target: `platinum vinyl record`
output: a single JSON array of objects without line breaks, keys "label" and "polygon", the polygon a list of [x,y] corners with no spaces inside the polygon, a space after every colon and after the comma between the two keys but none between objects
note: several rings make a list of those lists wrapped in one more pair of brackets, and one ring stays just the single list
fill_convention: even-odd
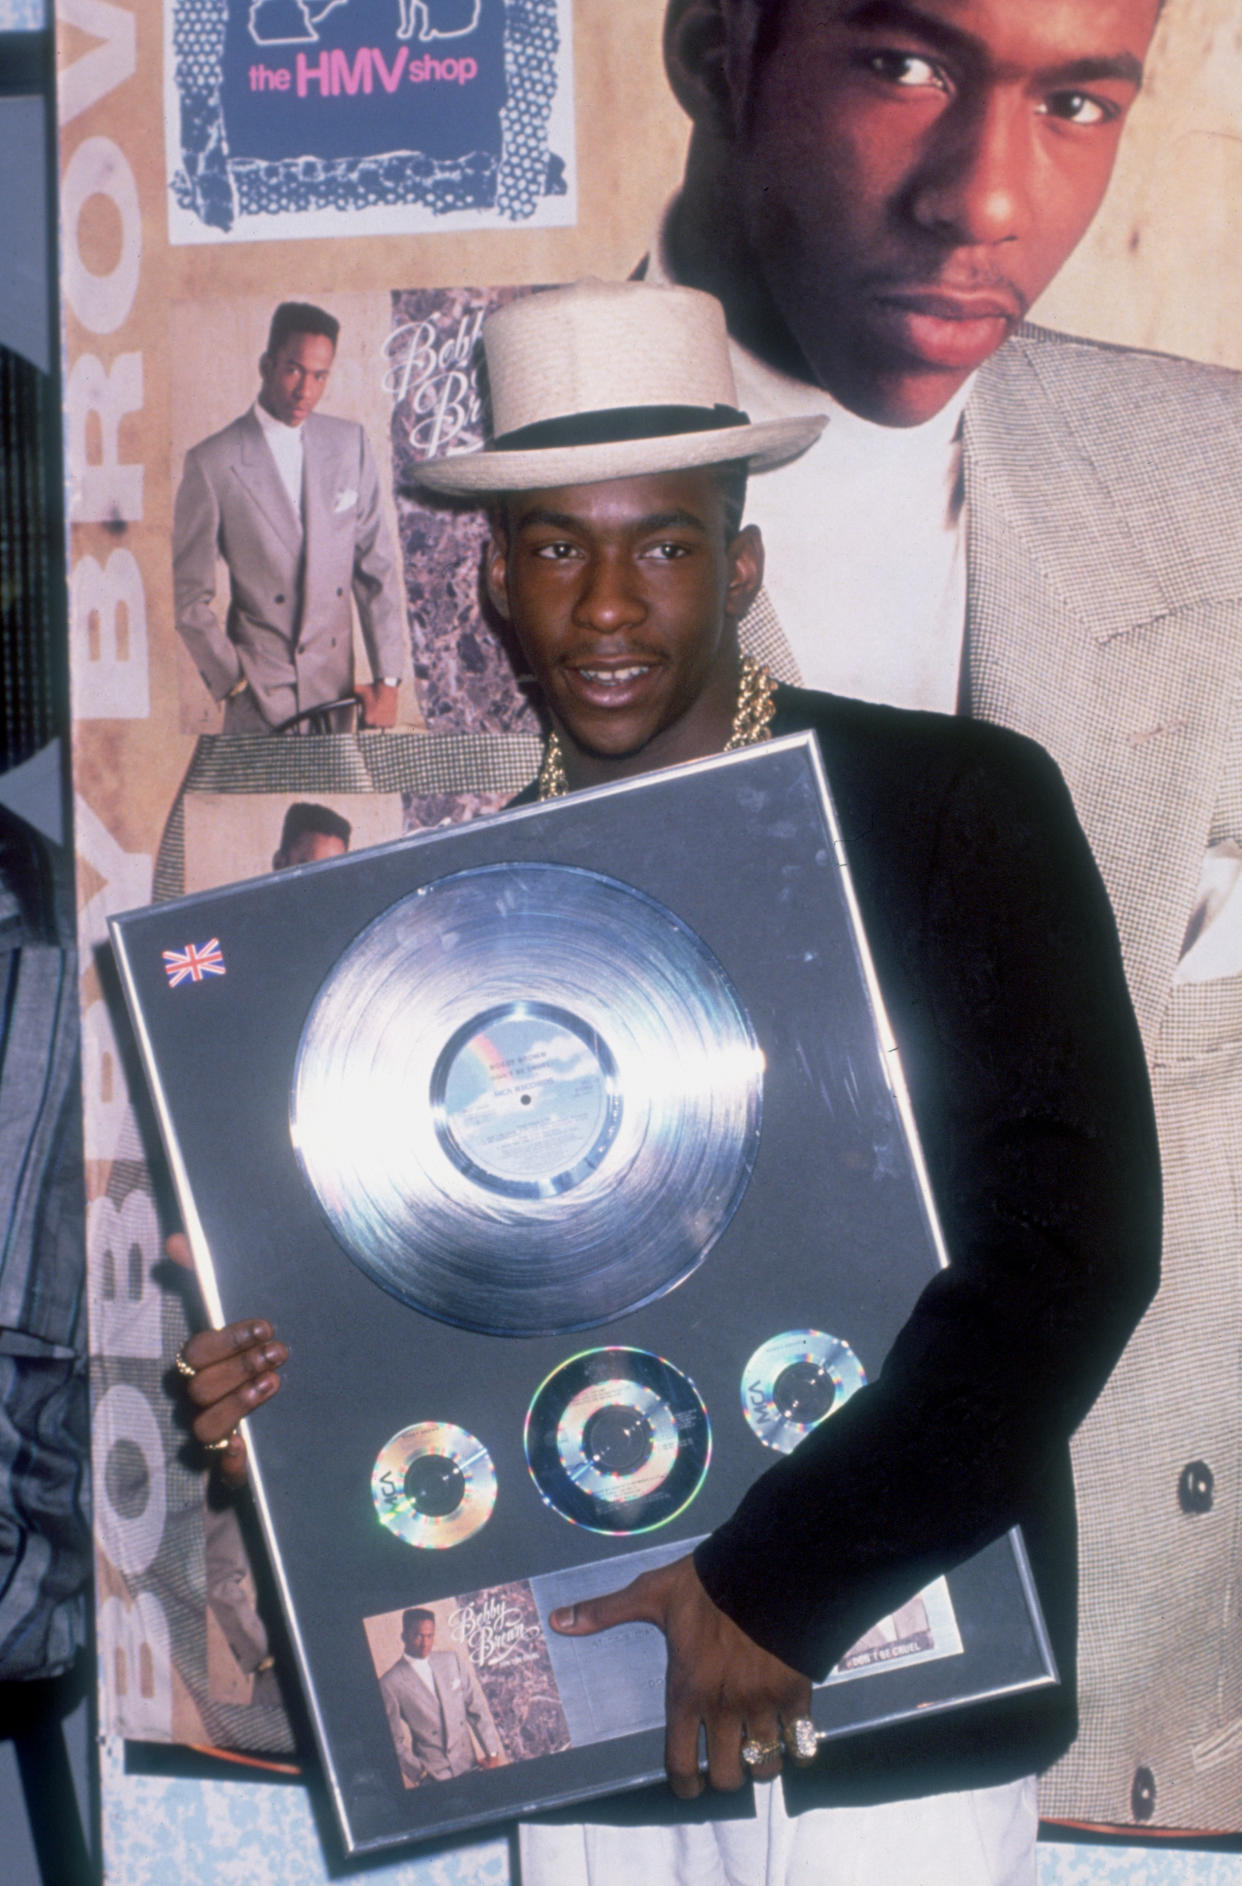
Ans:
[{"label": "platinum vinyl record", "polygon": [[815,1427],[838,1409],[867,1380],[863,1367],[849,1345],[836,1337],[814,1330],[789,1330],[767,1340],[749,1359],[742,1378],[742,1407],[747,1421],[761,1442],[779,1452],[788,1453]]},{"label": "platinum vinyl record", "polygon": [[319,990],[303,1028],[293,1079],[290,1130],[301,1168],[344,1249],[370,1277],[418,1310],[462,1327],[510,1336],[561,1333],[610,1320],[663,1294],[696,1267],[727,1225],[742,1196],[756,1155],[762,1106],[762,1057],[746,1012],[715,955],[675,914],[633,888],[585,869],[532,863],[478,868],[439,879],[388,908],[344,953]]},{"label": "platinum vinyl record", "polygon": [[706,1409],[689,1377],[650,1352],[629,1348],[604,1348],[572,1357],[546,1378],[533,1399],[526,1423],[525,1445],[530,1472],[543,1499],[570,1522],[603,1533],[639,1533],[674,1519],[698,1493],[710,1461],[710,1426]]},{"label": "platinum vinyl record", "polygon": [[444,1549],[455,1545],[475,1534],[489,1519],[496,1500],[497,1482],[493,1461],[482,1443],[458,1426],[439,1422],[423,1422],[401,1429],[382,1448],[372,1471],[372,1496],[381,1524],[411,1545],[427,1549]]}]

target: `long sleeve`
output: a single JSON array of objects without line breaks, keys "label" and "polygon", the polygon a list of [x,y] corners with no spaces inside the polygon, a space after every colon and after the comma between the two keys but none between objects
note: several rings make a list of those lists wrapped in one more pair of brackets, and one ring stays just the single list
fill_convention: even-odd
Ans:
[{"label": "long sleeve", "polygon": [[243,675],[239,652],[220,623],[215,607],[216,575],[220,513],[215,490],[195,451],[188,453],[175,504],[173,532],[174,607],[177,631],[185,642],[213,698],[222,699]]},{"label": "long sleeve", "polygon": [[494,1756],[501,1753],[501,1747],[490,1709],[479,1683],[476,1671],[467,1658],[459,1658],[465,1681],[465,1704],[467,1718],[486,1756]]},{"label": "long sleeve", "polygon": [[383,513],[375,464],[365,434],[360,432],[361,447],[353,581],[353,591],[373,679],[400,678],[405,669],[404,624],[401,587],[388,528]]},{"label": "long sleeve", "polygon": [[418,1785],[426,1777],[426,1769],[415,1753],[411,1733],[402,1710],[397,1684],[391,1680],[397,1673],[390,1671],[381,1683],[384,1705],[402,1776],[413,1785]]}]

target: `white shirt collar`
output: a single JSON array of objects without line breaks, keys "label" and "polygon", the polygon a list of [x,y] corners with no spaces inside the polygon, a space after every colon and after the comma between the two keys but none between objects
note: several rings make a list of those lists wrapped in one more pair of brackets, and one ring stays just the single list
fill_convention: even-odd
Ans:
[{"label": "white shirt collar", "polygon": [[429,1657],[415,1657],[407,1652],[403,1652],[404,1658],[425,1685],[434,1690],[435,1686],[434,1677]]},{"label": "white shirt collar", "polygon": [[296,518],[300,521],[302,514],[302,492],[304,461],[303,428],[290,426],[270,415],[257,399],[252,409],[259,424]]},{"label": "white shirt collar", "polygon": [[303,441],[303,426],[290,426],[281,421],[263,407],[257,396],[252,407],[252,411],[267,439],[286,446],[294,440],[300,448]]}]

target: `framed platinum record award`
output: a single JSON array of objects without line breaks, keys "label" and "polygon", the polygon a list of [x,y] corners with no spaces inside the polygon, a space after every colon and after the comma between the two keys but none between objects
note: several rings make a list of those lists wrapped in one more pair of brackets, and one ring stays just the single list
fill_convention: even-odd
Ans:
[{"label": "framed platinum record award", "polygon": [[[728,1518],[753,1482],[866,1388],[945,1253],[815,741],[807,734],[130,914],[112,923],[115,944],[208,1310],[217,1322],[267,1315],[291,1350],[280,1395],[248,1425],[255,1492],[345,1848],[359,1854],[649,1782],[662,1774],[664,1646],[659,1632],[638,1624],[591,1638],[557,1637],[548,1613],[680,1556]],[[1057,1680],[1020,1536],[1011,1532],[880,1617],[815,1691],[815,1722],[827,1738]]]}]

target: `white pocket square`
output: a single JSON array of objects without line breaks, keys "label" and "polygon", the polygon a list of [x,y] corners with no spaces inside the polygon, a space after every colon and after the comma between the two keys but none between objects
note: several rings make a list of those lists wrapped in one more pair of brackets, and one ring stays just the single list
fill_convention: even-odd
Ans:
[{"label": "white pocket square", "polygon": [[358,495],[356,489],[350,488],[340,492],[336,497],[333,508],[335,515],[356,507]]}]

